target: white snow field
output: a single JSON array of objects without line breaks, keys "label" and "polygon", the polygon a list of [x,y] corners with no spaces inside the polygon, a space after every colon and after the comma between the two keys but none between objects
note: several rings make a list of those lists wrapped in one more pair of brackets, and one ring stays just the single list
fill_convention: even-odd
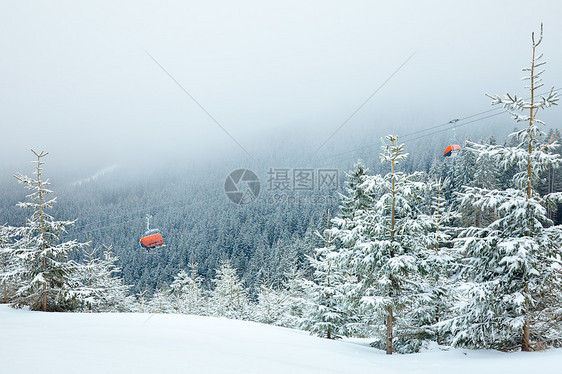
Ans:
[{"label": "white snow field", "polygon": [[419,354],[386,356],[383,352],[370,348],[365,340],[331,341],[310,336],[303,332],[249,322],[218,318],[182,315],[46,313],[12,309],[5,305],[0,305],[0,373],[136,373],[281,373],[285,374],[308,373],[469,373],[473,374],[496,373],[562,373],[562,349],[530,353],[504,353],[493,351],[476,351],[455,349],[443,350],[436,346]]}]

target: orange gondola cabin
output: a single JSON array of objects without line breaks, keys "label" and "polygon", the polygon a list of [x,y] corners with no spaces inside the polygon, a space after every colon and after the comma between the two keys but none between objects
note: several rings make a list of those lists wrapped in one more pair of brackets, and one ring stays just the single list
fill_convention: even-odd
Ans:
[{"label": "orange gondola cabin", "polygon": [[146,231],[143,237],[141,237],[140,242],[140,246],[148,250],[156,248],[159,248],[164,246],[162,235],[158,229],[150,229],[150,219],[153,217],[150,215],[146,215]]},{"label": "orange gondola cabin", "polygon": [[150,230],[145,233],[145,236],[140,239],[140,242],[141,246],[147,249],[151,249],[163,246],[164,244],[162,236],[159,230]]},{"label": "orange gondola cabin", "polygon": [[444,157],[456,157],[458,154],[461,148],[460,145],[456,144],[451,144],[453,145],[449,145],[445,150],[443,154]]}]

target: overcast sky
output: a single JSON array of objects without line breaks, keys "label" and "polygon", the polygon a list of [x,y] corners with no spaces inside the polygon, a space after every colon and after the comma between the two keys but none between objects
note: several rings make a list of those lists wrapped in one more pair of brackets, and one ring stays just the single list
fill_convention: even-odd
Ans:
[{"label": "overcast sky", "polygon": [[[548,62],[544,76],[546,86],[562,87],[562,1],[292,1],[109,1],[88,2],[66,1],[3,1],[0,10],[0,156],[1,170],[25,164],[32,157],[29,148],[51,151],[51,159],[59,168],[86,160],[97,167],[109,166],[137,156],[139,161],[215,154],[244,156],[244,152],[146,53],[151,55],[250,153],[257,152],[263,142],[272,141],[284,134],[306,142],[312,150],[316,148],[413,53],[412,57],[361,110],[326,145],[326,149],[361,136],[375,128],[413,131],[488,109],[490,100],[483,94],[513,92],[525,96],[521,69],[530,61],[530,35],[544,23],[544,41],[540,48]],[[545,119],[560,128],[560,108],[554,108]]]}]

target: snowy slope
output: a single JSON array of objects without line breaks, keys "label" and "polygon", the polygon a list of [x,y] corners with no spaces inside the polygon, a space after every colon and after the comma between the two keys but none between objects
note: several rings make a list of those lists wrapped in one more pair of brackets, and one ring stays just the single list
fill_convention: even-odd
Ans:
[{"label": "snowy slope", "polygon": [[301,332],[249,322],[207,317],[179,315],[43,313],[12,309],[0,304],[0,373],[7,373],[168,373],[282,373],[286,374],[307,373],[476,373],[522,373],[530,370],[543,373],[559,373],[562,360],[562,349],[533,353],[504,353],[489,351],[450,350],[445,352],[437,348],[417,354],[386,356],[383,352],[370,348],[362,341],[330,341],[313,337]]}]

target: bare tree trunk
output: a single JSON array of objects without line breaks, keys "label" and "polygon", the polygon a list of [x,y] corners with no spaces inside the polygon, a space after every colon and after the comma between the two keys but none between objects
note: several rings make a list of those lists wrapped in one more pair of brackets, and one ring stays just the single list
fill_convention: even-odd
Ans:
[{"label": "bare tree trunk", "polygon": [[[392,182],[392,197],[391,220],[391,229],[390,233],[391,237],[391,242],[394,242],[395,238],[395,223],[396,197],[395,172],[395,166],[396,156],[395,154],[391,162]],[[386,354],[391,355],[393,352],[393,311],[392,306],[387,306],[387,325],[386,348]],[[394,257],[394,252],[391,246],[390,257]],[[393,286],[393,278],[391,274],[390,279],[391,288]],[[393,139],[392,144],[394,147],[395,143],[395,139]],[[392,291],[390,296],[392,299]]]},{"label": "bare tree trunk", "polygon": [[387,309],[387,326],[386,347],[386,354],[391,355],[392,355],[393,351],[393,311],[391,306],[390,305]]},{"label": "bare tree trunk", "polygon": [[[39,154],[32,150],[32,151],[37,157],[37,178],[38,188],[39,206],[40,220],[42,235],[42,252],[43,260],[42,258],[43,271],[46,272],[47,266],[45,257],[46,239],[46,234],[44,218],[43,209],[43,187],[41,179],[41,158],[47,155],[44,151]],[[47,310],[47,284],[48,280],[44,276],[43,285],[43,306],[42,308],[45,313]]]},{"label": "bare tree trunk", "polygon": [[43,311],[46,312],[47,310],[47,287],[46,283],[43,283]]},{"label": "bare tree trunk", "polygon": [[[47,282],[45,278],[43,285],[43,304],[42,308],[45,313],[47,310]],[[43,271],[46,271],[46,261],[44,257],[43,260]]]},{"label": "bare tree trunk", "polygon": [[[532,37],[533,44],[532,51],[532,55],[530,77],[530,88],[531,96],[530,103],[529,128],[529,139],[527,165],[527,183],[526,194],[527,200],[530,200],[532,195],[532,165],[531,160],[533,149],[532,143],[533,141],[533,137],[532,128],[534,124],[536,111],[539,109],[534,105],[535,77],[534,73],[535,69],[535,55],[536,47],[542,40],[542,23],[541,25],[541,38],[538,43],[535,43],[534,34],[533,32]],[[528,315],[529,313],[529,304],[528,300],[529,296],[528,284],[525,287],[524,295],[526,299],[525,303],[524,320],[523,333],[521,347],[521,351],[531,351],[530,340],[530,327]],[[529,230],[526,234],[526,236],[531,236],[530,227]]]},{"label": "bare tree trunk", "polygon": [[524,323],[523,330],[523,334],[521,348],[522,351],[531,351],[530,338],[530,327],[528,319],[526,318]]}]

